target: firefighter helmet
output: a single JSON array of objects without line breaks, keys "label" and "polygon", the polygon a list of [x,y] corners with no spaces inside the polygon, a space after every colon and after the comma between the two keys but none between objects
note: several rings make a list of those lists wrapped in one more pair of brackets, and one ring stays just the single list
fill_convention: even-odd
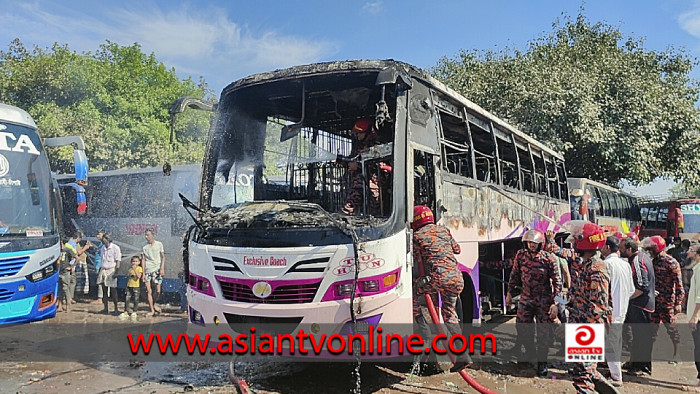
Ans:
[{"label": "firefighter helmet", "polygon": [[657,253],[661,253],[666,247],[666,243],[662,236],[655,235],[650,237],[644,238],[642,241],[642,249],[655,251]]},{"label": "firefighter helmet", "polygon": [[430,208],[424,205],[418,205],[414,207],[414,213],[413,220],[411,224],[412,229],[416,230],[422,227],[427,224],[434,223],[434,217],[433,213]]},{"label": "firefighter helmet", "polygon": [[583,220],[573,220],[564,224],[571,233],[566,242],[573,244],[575,249],[580,250],[599,250],[605,245],[606,237],[603,230],[599,225]]},{"label": "firefighter helmet", "polygon": [[372,121],[368,118],[362,118],[358,120],[357,120],[352,130],[353,132],[358,133],[364,133],[370,131],[372,126]]},{"label": "firefighter helmet", "polygon": [[523,234],[522,241],[524,249],[529,250],[527,242],[537,243],[537,253],[543,249],[543,244],[545,240],[544,234],[540,230],[532,229],[527,231]]},{"label": "firefighter helmet", "polygon": [[540,244],[544,242],[545,240],[545,236],[540,230],[532,229],[524,233],[522,240],[524,242],[532,242]]}]

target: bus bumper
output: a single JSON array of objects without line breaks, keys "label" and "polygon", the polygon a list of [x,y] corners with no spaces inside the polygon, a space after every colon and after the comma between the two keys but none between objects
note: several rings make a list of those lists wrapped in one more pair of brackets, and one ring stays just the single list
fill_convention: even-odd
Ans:
[{"label": "bus bumper", "polygon": [[[288,333],[295,331],[297,327],[306,329],[313,325],[318,325],[321,333],[333,334],[339,332],[343,326],[350,322],[350,307],[349,299],[333,301],[298,304],[252,304],[223,301],[188,289],[188,296],[190,312],[190,322],[188,332],[199,333],[208,333],[212,327],[217,329],[213,331],[231,334],[250,334],[249,329],[238,333],[235,329],[238,322],[243,327],[260,325],[274,327],[285,327],[289,329]],[[411,325],[413,321],[412,314],[412,298],[398,297],[396,292],[391,292],[356,299],[356,306],[361,304],[361,313],[357,314],[357,320],[368,320],[373,325]],[[198,323],[195,323],[193,312],[198,312]]]},{"label": "bus bumper", "polygon": [[25,278],[12,282],[0,283],[0,324],[21,323],[29,322],[54,317],[56,313],[56,302],[58,290],[58,273],[51,276],[38,282],[33,283]]}]

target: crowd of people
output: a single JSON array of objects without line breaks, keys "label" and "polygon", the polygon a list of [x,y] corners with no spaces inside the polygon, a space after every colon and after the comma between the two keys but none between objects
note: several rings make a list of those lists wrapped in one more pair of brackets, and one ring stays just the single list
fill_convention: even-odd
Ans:
[{"label": "crowd of people", "polygon": [[[103,305],[102,313],[107,314],[113,313],[123,320],[129,318],[136,321],[142,286],[146,291],[151,317],[162,313],[158,304],[161,294],[161,289],[165,268],[165,256],[163,244],[155,239],[154,229],[146,229],[144,236],[146,241],[140,254],[131,257],[128,271],[123,308],[119,308],[118,276],[122,255],[120,247],[112,241],[112,236],[103,230],[99,230],[96,235],[97,245],[84,238],[84,233],[79,230],[75,231],[63,245],[59,262],[59,291],[57,305],[59,311],[70,312],[73,304],[77,303],[76,295],[80,293],[87,302]],[[94,256],[94,267],[97,272],[97,299],[89,301],[87,297],[90,292],[90,282],[88,272],[88,253]],[[114,306],[110,313],[110,302]]]},{"label": "crowd of people", "polygon": [[[571,221],[568,228],[571,235],[565,240],[572,248],[557,246],[554,233],[535,230],[526,231],[522,238],[523,247],[511,258],[497,262],[481,262],[488,266],[510,270],[505,303],[512,304],[516,288],[520,291],[517,307],[515,346],[507,352],[527,365],[535,364],[538,376],[548,375],[548,354],[552,344],[552,332],[558,337],[565,335],[561,323],[605,324],[605,357],[607,366],[589,362],[573,363],[569,370],[576,390],[581,393],[614,392],[623,384],[623,373],[635,376],[652,375],[652,351],[657,338],[659,325],[663,323],[673,345],[673,356],[668,362],[677,363],[681,343],[677,318],[685,307],[694,341],[698,386],[688,389],[700,391],[700,262],[699,243],[675,239],[670,247],[661,236],[651,236],[640,241],[635,232],[608,234],[598,225],[585,221]],[[433,224],[432,215],[427,207],[417,206],[414,211],[414,258],[417,264],[425,264],[429,272],[416,280],[415,298],[427,293],[440,294],[443,300],[443,318],[449,328],[455,324],[453,301],[463,286],[454,255],[460,251],[448,231]],[[621,364],[623,344],[629,349],[631,361]],[[418,304],[414,300],[414,316],[419,326],[423,323]],[[598,371],[598,367],[609,370],[609,381]]]}]

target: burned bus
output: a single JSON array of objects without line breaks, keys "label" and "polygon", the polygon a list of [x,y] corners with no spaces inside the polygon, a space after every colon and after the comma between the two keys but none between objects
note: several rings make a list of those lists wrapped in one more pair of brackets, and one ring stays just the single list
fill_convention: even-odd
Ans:
[{"label": "burned bus", "polygon": [[[296,326],[311,325],[321,332],[338,333],[359,322],[373,324],[412,323],[412,286],[413,272],[411,223],[415,204],[427,205],[435,212],[436,220],[449,228],[463,251],[457,256],[465,281],[461,312],[466,323],[479,322],[487,312],[482,305],[494,308],[503,300],[502,279],[480,289],[479,259],[502,259],[505,251],[519,245],[522,234],[530,228],[561,231],[559,225],[570,217],[564,157],[476,105],[421,70],[399,61],[359,60],[306,65],[254,75],[238,80],[224,89],[214,113],[205,153],[198,205],[185,200],[196,222],[188,233],[184,258],[189,279],[187,290],[192,334],[220,324],[234,331],[239,323],[285,323],[293,331]],[[357,131],[368,125],[374,135],[372,143],[361,142]]]}]

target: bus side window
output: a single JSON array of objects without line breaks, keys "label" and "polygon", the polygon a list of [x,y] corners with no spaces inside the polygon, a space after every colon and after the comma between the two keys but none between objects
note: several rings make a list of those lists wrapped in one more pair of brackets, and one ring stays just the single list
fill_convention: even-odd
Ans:
[{"label": "bus side window", "polygon": [[619,201],[621,202],[622,206],[621,211],[622,209],[621,216],[621,217],[626,219],[628,220],[632,220],[631,216],[630,203],[630,199],[628,196],[622,195],[618,195]]},{"label": "bus side window", "polygon": [[439,110],[439,116],[442,129],[441,147],[443,158],[443,167],[447,172],[469,178],[473,178],[473,165],[469,131],[463,120],[443,112]]},{"label": "bus side window", "polygon": [[611,200],[611,202],[613,206],[613,216],[617,218],[623,217],[623,209],[621,200],[620,195],[616,192],[609,192],[609,196]]},{"label": "bus side window", "polygon": [[559,185],[560,193],[560,197],[563,198],[568,195],[568,186],[566,181],[566,177],[565,168],[564,162],[556,162],[556,172]]},{"label": "bus side window", "polygon": [[658,214],[658,206],[651,206],[649,209],[647,222],[648,220],[648,226],[651,228],[658,228],[657,220]]},{"label": "bus side window", "polygon": [[495,147],[488,123],[478,118],[472,117],[470,113],[469,129],[471,134],[475,157],[474,163],[477,179],[485,182],[494,183],[498,183],[495,156]]},{"label": "bus side window", "polygon": [[605,207],[606,203],[604,203],[603,197],[599,188],[592,186],[592,191],[593,189],[594,196],[597,200],[597,215],[600,216],[606,216],[606,209]]},{"label": "bus side window", "polygon": [[659,208],[657,220],[657,225],[656,227],[660,229],[666,229],[668,233],[667,237],[668,236],[672,236],[673,230],[669,228],[671,227],[668,221],[668,206],[664,206]]},{"label": "bus side window", "polygon": [[649,207],[644,206],[640,208],[640,214],[641,218],[640,219],[643,227],[646,227],[647,225],[647,215],[649,211]]}]

